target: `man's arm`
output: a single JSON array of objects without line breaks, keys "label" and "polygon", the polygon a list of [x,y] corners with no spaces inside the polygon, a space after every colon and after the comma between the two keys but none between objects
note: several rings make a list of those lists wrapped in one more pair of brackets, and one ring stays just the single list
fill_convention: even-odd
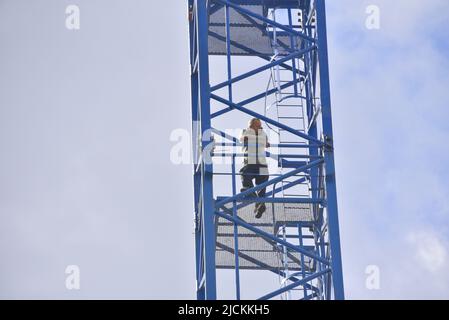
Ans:
[{"label": "man's arm", "polygon": [[241,143],[247,143],[248,139],[247,135],[246,134],[246,130],[243,130],[239,140],[240,140]]},{"label": "man's arm", "polygon": [[270,144],[268,140],[268,137],[265,133],[266,139],[266,148],[270,148],[271,145]]}]

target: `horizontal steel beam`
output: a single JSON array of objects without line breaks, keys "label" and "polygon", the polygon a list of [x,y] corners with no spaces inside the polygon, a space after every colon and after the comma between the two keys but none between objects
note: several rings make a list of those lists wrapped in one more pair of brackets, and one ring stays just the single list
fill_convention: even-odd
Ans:
[{"label": "horizontal steel beam", "polygon": [[[238,103],[238,105],[243,106],[247,105],[263,98],[270,96],[275,93],[278,92],[278,88],[274,88],[267,91],[263,92],[245,100]],[[235,109],[231,107],[228,107],[223,109],[212,114],[211,113],[211,118],[215,118],[216,117],[224,114],[233,110]],[[281,85],[280,88],[282,90],[286,89],[300,82],[300,80],[296,79]]]},{"label": "horizontal steel beam", "polygon": [[319,165],[325,161],[323,159],[319,159],[309,163],[309,164],[300,168],[291,171],[286,174],[270,180],[266,182],[260,184],[236,195],[223,200],[216,203],[217,208],[234,201],[238,201],[253,193],[273,184],[275,184],[287,178],[295,175],[302,172]]},{"label": "horizontal steel beam", "polygon": [[295,288],[302,285],[331,271],[332,270],[328,268],[323,270],[306,277],[298,281],[292,283],[280,289],[274,291],[258,299],[259,300],[267,300],[272,298],[278,295]]},{"label": "horizontal steel beam", "polygon": [[316,46],[312,46],[305,49],[297,51],[278,60],[272,62],[248,72],[221,83],[210,88],[211,93],[212,92],[222,88],[228,86],[233,83],[243,80],[259,73],[276,66],[287,61],[297,58],[303,55],[308,52],[316,49]]},{"label": "horizontal steel beam", "polygon": [[216,211],[215,214],[242,227],[251,231],[267,239],[284,246],[292,250],[300,253],[304,255],[322,263],[325,265],[329,265],[329,261],[319,256],[314,253],[308,251],[301,247],[294,245],[275,236],[269,233],[259,229],[247,223],[240,218],[231,216],[231,215]]},{"label": "horizontal steel beam", "polygon": [[242,112],[257,118],[263,121],[271,124],[277,127],[289,132],[293,134],[309,141],[315,142],[321,146],[325,144],[318,139],[294,129],[288,126],[271,119],[265,116],[254,111],[250,110],[221,97],[211,93],[211,98],[217,101],[230,106],[231,107]]},{"label": "horizontal steel beam", "polygon": [[317,40],[301,32],[295,30],[282,24],[276,22],[268,18],[251,11],[240,6],[232,2],[224,0],[212,0],[213,2],[220,3],[223,5],[226,5],[246,15],[250,16],[254,18],[262,21],[274,27],[276,27],[294,36],[297,36],[305,40],[309,41],[313,43]]}]

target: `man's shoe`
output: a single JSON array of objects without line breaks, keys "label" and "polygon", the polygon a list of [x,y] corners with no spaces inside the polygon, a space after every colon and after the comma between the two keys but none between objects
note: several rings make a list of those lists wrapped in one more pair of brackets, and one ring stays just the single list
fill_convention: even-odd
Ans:
[{"label": "man's shoe", "polygon": [[256,209],[254,210],[258,212],[257,213],[255,217],[256,219],[260,219],[265,211],[266,211],[266,207],[265,203],[260,203],[260,204],[258,207],[256,204]]},{"label": "man's shoe", "polygon": [[261,204],[262,203],[255,203],[255,207],[253,212],[256,213],[257,213],[259,208]]}]

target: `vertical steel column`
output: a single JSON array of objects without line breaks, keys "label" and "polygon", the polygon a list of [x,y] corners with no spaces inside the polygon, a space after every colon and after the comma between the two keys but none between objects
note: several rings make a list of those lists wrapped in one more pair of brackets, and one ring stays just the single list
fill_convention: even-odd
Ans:
[{"label": "vertical steel column", "polygon": [[[238,229],[238,225],[234,222],[233,230],[234,234],[234,244],[235,266],[235,272],[236,294],[236,300],[240,300],[240,275],[239,264]],[[234,154],[232,160],[232,193],[234,197],[236,194],[236,158]],[[237,202],[233,200],[233,217],[237,219]],[[234,147],[236,144],[234,141]]]},{"label": "vertical steel column", "polygon": [[[297,75],[296,61],[296,58],[293,58],[292,61],[292,69],[293,79],[291,80],[296,80],[299,75]],[[288,17],[289,25],[293,30],[294,26],[294,25],[292,17],[292,13],[291,8],[288,8]],[[290,44],[292,49],[296,49],[296,45],[294,41],[294,38],[291,34],[290,36]],[[295,97],[298,96],[298,83],[300,82],[298,82],[294,84],[294,95]]]},{"label": "vertical steel column", "polygon": [[326,145],[324,150],[325,160],[325,179],[327,203],[327,209],[329,224],[329,233],[331,256],[332,279],[335,299],[340,300],[344,299],[344,290],[342,270],[341,252],[340,243],[338,214],[336,184],[333,143],[333,134],[331,112],[331,103],[329,77],[327,38],[326,23],[325,0],[316,0],[317,29],[319,70],[320,84],[320,93],[322,112],[322,116],[323,132]]},{"label": "vertical steel column", "polygon": [[[227,67],[228,81],[232,80],[231,55],[231,47],[230,40],[231,42],[230,23],[230,9],[227,4],[225,8],[226,40]],[[236,300],[240,300],[240,279],[239,260],[238,237],[238,227],[234,222],[234,244],[235,266],[235,273],[236,295]],[[236,157],[237,156],[233,155],[232,160],[232,193],[234,197],[236,193]],[[233,102],[232,87],[232,83],[229,83],[228,90],[228,99],[231,103]],[[237,218],[237,203],[235,200],[233,203],[233,214],[234,218]],[[233,149],[235,152],[236,146],[235,148],[236,142],[235,141]]]},{"label": "vertical steel column", "polygon": [[[302,248],[304,245],[303,236],[302,227],[303,226],[299,225],[297,226],[298,230],[299,244]],[[301,266],[302,278],[305,278],[306,276],[304,259],[304,255],[302,253],[300,256],[301,262]],[[305,285],[304,283],[303,288],[304,292],[304,296],[306,297],[308,296],[306,283]]]},{"label": "vertical steel column", "polygon": [[209,1],[205,0],[196,0],[196,23],[198,54],[199,104],[200,117],[202,162],[201,167],[202,224],[203,249],[204,261],[204,298],[210,300],[216,300],[216,277],[215,254],[216,247],[215,228],[214,202],[213,195],[213,168],[210,156],[210,144],[213,143],[211,138],[210,97],[208,42],[208,32],[209,28],[208,21],[208,11]]},{"label": "vertical steel column", "polygon": [[[313,58],[316,53],[314,52],[308,52],[304,57],[304,65],[306,74],[304,88],[305,86],[307,113],[309,122],[314,118],[315,107],[314,94],[315,82],[314,84],[315,75],[314,71],[316,70],[313,66]],[[325,240],[321,233],[321,229],[323,224],[322,211],[319,204],[312,205],[313,213],[319,219],[314,223],[315,229],[313,232],[315,239],[315,246],[318,254],[324,258],[326,257],[325,248]],[[320,189],[321,187],[320,180],[320,168],[316,167],[310,169],[310,180],[311,194],[312,198],[318,198],[322,197]],[[302,12],[304,31],[308,37],[313,37],[312,20],[308,15],[310,4]],[[318,119],[312,124],[309,123],[309,128],[307,134],[317,139],[319,138],[317,125]],[[309,154],[313,156],[319,156],[319,148],[313,147],[309,149]],[[320,262],[316,262],[318,271],[324,270],[325,266]],[[302,49],[308,48],[311,44],[307,42],[303,42]],[[318,279],[319,285],[323,283],[322,279],[328,275],[324,275]],[[320,292],[319,298],[322,299],[322,292]]]},{"label": "vertical steel column", "polygon": [[197,136],[198,132],[197,127],[199,119],[198,108],[198,73],[194,70],[197,50],[196,45],[196,41],[195,20],[193,16],[193,12],[194,0],[188,0],[189,20],[190,57],[191,97],[191,115],[192,123],[191,127],[192,133],[192,153],[194,176],[193,175],[194,191],[194,210],[195,232],[195,244],[196,266],[196,279],[197,299],[201,300],[205,298],[204,294],[204,290],[199,288],[202,277],[201,258],[202,254],[201,241],[201,229],[198,224],[200,220],[200,211],[199,204],[200,196],[201,176],[200,172],[196,172],[195,168],[197,164],[198,156],[198,141]]}]

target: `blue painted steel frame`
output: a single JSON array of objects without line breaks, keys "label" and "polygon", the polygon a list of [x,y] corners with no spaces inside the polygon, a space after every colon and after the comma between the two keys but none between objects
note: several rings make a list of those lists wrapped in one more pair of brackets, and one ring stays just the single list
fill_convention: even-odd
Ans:
[{"label": "blue painted steel frame", "polygon": [[[213,191],[213,168],[211,163],[202,161],[200,171],[195,171],[194,183],[196,188],[195,203],[200,203],[196,209],[196,218],[200,225],[195,234],[196,239],[197,279],[197,298],[212,300],[216,299],[215,235],[215,223]],[[193,20],[190,24],[191,42],[192,50],[196,49],[198,57],[191,56],[191,62],[192,70],[197,63],[198,68],[192,71],[191,77],[192,87],[192,96],[195,103],[192,104],[194,120],[199,122],[200,129],[198,134],[201,134],[201,145],[198,147],[202,154],[207,151],[209,144],[212,143],[210,135],[207,134],[211,128],[210,121],[210,87],[209,82],[208,25],[208,8],[209,2],[205,0],[196,0],[195,2],[189,1],[193,16]],[[194,137],[196,145],[196,137]]]},{"label": "blue painted steel frame", "polygon": [[[242,5],[265,3],[270,6],[290,9],[298,5],[298,0],[188,0],[191,17],[189,24],[191,77],[192,131],[193,159],[201,159],[194,167],[194,198],[197,295],[198,299],[217,299],[215,258],[216,242],[216,215],[234,223],[234,233],[238,226],[248,229],[261,236],[314,259],[318,269],[313,274],[302,270],[302,279],[291,277],[292,283],[271,293],[264,295],[261,299],[269,299],[298,286],[303,286],[305,294],[304,299],[321,296],[320,290],[307,282],[322,276],[332,283],[332,291],[329,283],[325,283],[325,298],[344,299],[344,295],[339,230],[335,175],[327,44],[325,5],[324,0],[304,0],[303,17],[307,17],[310,2],[314,1],[316,10],[316,33],[312,32],[312,28],[306,25],[303,33],[297,31],[240,7]],[[309,149],[310,158],[309,163],[297,162],[299,167],[286,174],[282,175],[242,193],[236,193],[236,180],[235,159],[238,154],[232,153],[232,196],[215,200],[213,194],[213,165],[203,160],[209,157],[211,136],[204,134],[211,130],[211,120],[233,110],[237,110],[260,119],[309,141],[308,145],[300,147]],[[251,97],[240,103],[233,103],[232,86],[239,81],[277,65],[280,65],[303,77],[300,81],[305,83],[307,114],[310,120],[314,115],[312,96],[317,89],[317,76],[319,77],[322,120],[324,142],[318,136],[316,123],[312,124],[308,131],[302,133],[274,120],[242,107],[262,98],[267,94],[275,94],[275,89]],[[240,206],[259,201],[309,203],[314,204],[316,212],[321,212],[318,224],[322,222],[322,206],[326,206],[329,229],[329,240],[331,256],[326,255],[324,240],[320,230],[316,231],[316,236],[320,239],[317,251],[312,252],[304,246],[295,246],[255,227],[238,218],[236,211]],[[229,24],[229,7],[233,9],[278,28],[293,36],[299,37],[304,40],[300,48],[296,48],[287,56],[239,76],[232,78],[230,45],[236,45],[232,40]],[[228,68],[228,80],[211,87],[209,81],[209,59],[208,36],[218,37],[209,33],[208,20],[209,10],[218,10],[221,6],[225,6],[226,37],[218,39],[225,42]],[[285,178],[306,170],[311,178],[312,195],[311,199],[295,198],[291,199],[269,198],[279,192],[282,188],[276,188],[276,184]],[[273,191],[267,193],[265,198],[255,198],[238,205],[236,201],[241,201],[246,194],[274,184]],[[210,110],[211,98],[224,104],[226,108],[213,114]],[[235,255],[236,275],[236,297],[240,298],[238,255]],[[228,86],[228,100],[211,92]],[[296,67],[294,58],[302,57],[305,62],[305,72]],[[283,89],[293,86],[296,94],[298,81],[295,75],[293,80],[283,85]],[[225,203],[234,203],[231,214],[219,210]],[[286,186],[291,187],[303,182],[305,178],[299,178]],[[234,235],[234,252],[238,252],[238,238]],[[325,173],[324,186],[318,177]],[[231,136],[234,146],[238,144],[237,140]],[[246,52],[251,53],[252,48],[243,48]],[[313,294],[307,295],[307,289],[312,290]],[[321,188],[325,188],[326,194],[321,193]],[[284,63],[292,61],[292,67]],[[268,58],[255,54],[264,60]],[[302,232],[298,223],[300,238]],[[290,26],[293,21],[289,15]],[[201,135],[200,144],[197,135]],[[209,8],[212,2],[214,8]],[[282,275],[281,271],[274,272]]]},{"label": "blue painted steel frame", "polygon": [[324,148],[325,162],[325,176],[329,230],[331,253],[331,263],[334,294],[334,298],[338,300],[344,299],[343,273],[342,268],[339,227],[337,200],[335,170],[334,158],[333,133],[331,111],[331,103],[329,77],[326,21],[325,0],[316,0],[317,25],[319,70],[320,74],[320,87],[323,131],[327,146]]},{"label": "blue painted steel frame", "polygon": [[[205,299],[204,290],[199,290],[198,288],[202,278],[201,264],[202,258],[201,240],[200,213],[199,205],[200,193],[200,186],[201,174],[194,169],[193,184],[194,182],[194,210],[195,232],[195,242],[196,270],[197,299]],[[198,108],[198,73],[191,71],[191,102],[192,124],[192,133],[196,132],[196,125],[199,119]],[[190,59],[191,67],[193,69],[195,64],[196,54],[196,43],[195,20],[191,19],[189,23]],[[193,155],[197,156],[197,147],[195,139],[195,134],[192,134]],[[189,12],[193,12],[194,0],[189,0],[188,4],[189,6]]]}]

